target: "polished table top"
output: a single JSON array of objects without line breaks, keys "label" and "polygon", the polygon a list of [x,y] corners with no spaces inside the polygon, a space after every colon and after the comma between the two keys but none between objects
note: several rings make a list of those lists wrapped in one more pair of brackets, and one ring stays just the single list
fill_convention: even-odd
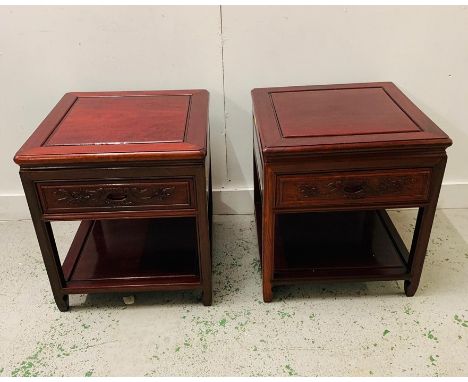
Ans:
[{"label": "polished table top", "polygon": [[374,83],[266,88],[253,89],[252,93],[255,124],[259,134],[261,150],[266,157],[283,152],[324,152],[332,150],[345,150],[399,149],[403,147],[425,147],[432,146],[448,147],[451,143],[449,137],[440,129],[391,82]]},{"label": "polished table top", "polygon": [[23,165],[108,161],[184,159],[201,159],[205,157],[207,149],[208,109],[209,93],[205,90],[178,90],[174,91],[117,92],[67,93],[44,120],[15,156],[16,163]]}]

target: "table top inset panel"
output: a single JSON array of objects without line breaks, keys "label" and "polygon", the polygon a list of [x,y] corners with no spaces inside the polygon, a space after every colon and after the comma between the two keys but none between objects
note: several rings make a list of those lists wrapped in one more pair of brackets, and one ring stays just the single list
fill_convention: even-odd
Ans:
[{"label": "table top inset panel", "polygon": [[382,88],[353,89],[339,89],[279,92],[271,94],[279,125],[283,137],[302,137],[340,135],[352,135],[399,132],[420,131],[419,127],[401,110]]},{"label": "table top inset panel", "polygon": [[184,138],[188,113],[190,104],[190,95],[154,95],[156,96],[90,97],[78,97],[73,105],[43,146],[66,145],[88,145],[172,142],[182,142]]},{"label": "table top inset panel", "polygon": [[451,139],[414,104],[391,81],[390,82],[364,83],[329,85],[258,88],[252,91],[254,121],[259,141],[260,150],[265,158],[313,154],[336,151],[400,150],[404,148],[445,148],[451,145]]},{"label": "table top inset panel", "polygon": [[77,92],[67,93],[63,97],[21,148],[15,156],[15,162],[21,165],[39,165],[89,162],[94,163],[109,161],[113,162],[175,160],[204,160],[207,152],[208,118],[209,93],[203,89],[189,90],[90,92]]}]

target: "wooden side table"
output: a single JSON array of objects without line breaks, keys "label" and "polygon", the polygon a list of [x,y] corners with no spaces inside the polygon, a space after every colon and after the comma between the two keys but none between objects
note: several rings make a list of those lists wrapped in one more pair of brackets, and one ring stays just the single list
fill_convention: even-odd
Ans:
[{"label": "wooden side table", "polygon": [[[13,160],[20,165],[20,173],[43,258],[57,306],[62,312],[69,309],[68,295],[76,293],[128,292],[189,289],[201,289],[203,303],[210,306],[212,299],[210,238],[211,209],[210,166],[208,143],[208,92],[204,90],[174,91],[67,93],[18,152]],[[59,259],[50,222],[56,220],[82,220],[63,265]]]},{"label": "wooden side table", "polygon": [[[259,244],[261,250],[264,302],[272,301],[272,287],[276,285],[309,281],[332,280],[405,280],[405,294],[413,297],[418,287],[447,158],[445,151],[452,141],[392,83],[367,83],[358,84],[254,89],[252,93],[254,122],[254,153],[255,205]],[[419,211],[411,248],[407,250],[385,210],[385,208],[419,207]]]}]

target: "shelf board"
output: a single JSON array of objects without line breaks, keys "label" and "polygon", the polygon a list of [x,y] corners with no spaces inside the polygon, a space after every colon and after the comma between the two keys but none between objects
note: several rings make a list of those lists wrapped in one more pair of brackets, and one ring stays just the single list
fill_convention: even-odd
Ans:
[{"label": "shelf board", "polygon": [[285,214],[278,215],[278,224],[275,248],[274,284],[282,284],[299,281],[328,280],[396,280],[409,278],[409,268],[407,264],[408,252],[385,210],[376,211],[331,212],[323,213]]},{"label": "shelf board", "polygon": [[93,292],[183,289],[190,289],[200,287],[200,279],[195,218],[186,217],[182,218],[133,219],[82,221],[63,265],[67,293],[89,293]]}]

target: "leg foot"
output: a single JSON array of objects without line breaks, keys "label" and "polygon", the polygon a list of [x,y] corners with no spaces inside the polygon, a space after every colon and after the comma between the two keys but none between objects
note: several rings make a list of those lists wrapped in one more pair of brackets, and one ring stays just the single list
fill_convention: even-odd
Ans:
[{"label": "leg foot", "polygon": [[418,287],[418,283],[413,281],[413,282],[409,280],[405,280],[404,285],[404,287],[405,293],[407,297],[411,297],[414,296]]},{"label": "leg foot", "polygon": [[263,301],[266,303],[268,303],[272,301],[273,297],[272,287],[271,284],[267,283],[269,284],[264,283],[263,286]]},{"label": "leg foot", "polygon": [[60,296],[54,296],[56,304],[58,308],[61,312],[65,312],[69,310],[69,296],[67,295],[62,295]]},{"label": "leg foot", "polygon": [[210,290],[203,290],[202,295],[202,302],[204,306],[211,306],[212,304],[212,291]]}]

